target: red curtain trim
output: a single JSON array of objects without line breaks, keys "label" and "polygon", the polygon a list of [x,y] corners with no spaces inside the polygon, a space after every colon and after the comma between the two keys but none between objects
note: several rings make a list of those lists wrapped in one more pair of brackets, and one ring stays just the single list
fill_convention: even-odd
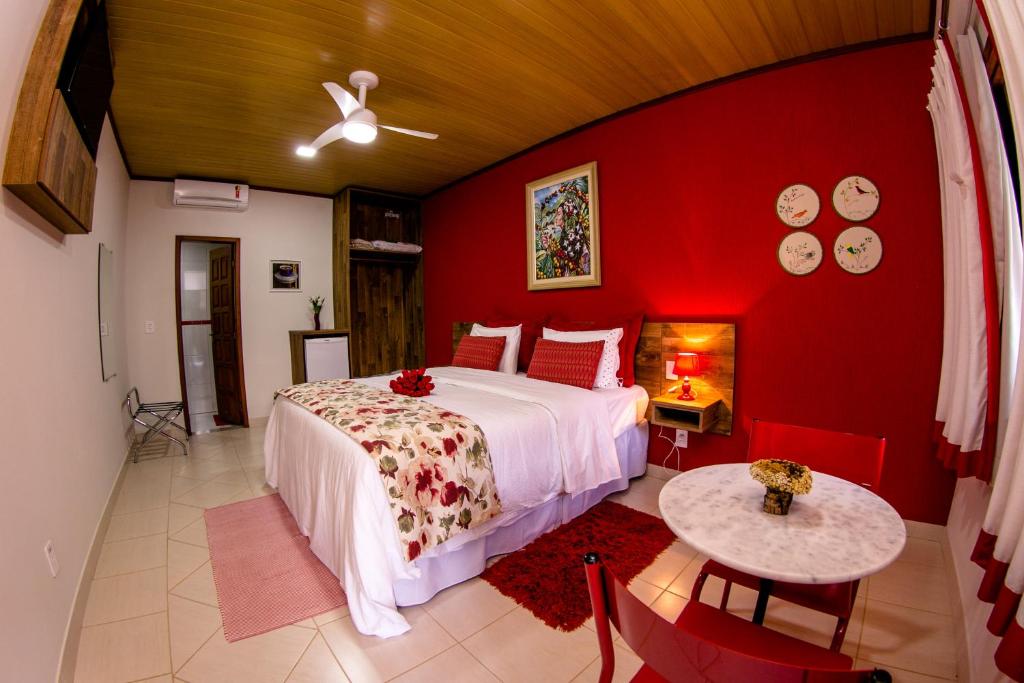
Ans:
[{"label": "red curtain trim", "polygon": [[1000,671],[1015,681],[1024,681],[1024,627],[1015,619],[1012,620],[995,652],[995,662]]},{"label": "red curtain trim", "polygon": [[1001,636],[1007,632],[1017,613],[1021,599],[1021,595],[1002,585],[987,623],[988,630],[994,635]]},{"label": "red curtain trim", "polygon": [[997,536],[982,530],[980,532],[970,559],[982,568],[987,569],[989,563],[992,559],[996,542]]},{"label": "red curtain trim", "polygon": [[937,446],[936,456],[943,464],[948,469],[954,470],[959,478],[974,477],[986,482],[991,480],[993,465],[994,447],[993,440],[989,437],[995,433],[995,428],[986,426],[981,448],[974,451],[964,452],[959,445],[951,443],[942,434],[944,423],[936,421],[935,432],[935,439]]},{"label": "red curtain trim", "polygon": [[1008,570],[1008,563],[1001,562],[993,558],[988,563],[977,594],[979,599],[985,602],[992,603],[996,601],[1004,584],[1006,575]]}]

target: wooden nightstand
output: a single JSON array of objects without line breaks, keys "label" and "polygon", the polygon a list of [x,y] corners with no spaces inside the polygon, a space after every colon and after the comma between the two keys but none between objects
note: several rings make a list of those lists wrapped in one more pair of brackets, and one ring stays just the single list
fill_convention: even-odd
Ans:
[{"label": "wooden nightstand", "polygon": [[651,422],[655,425],[700,433],[709,430],[717,422],[723,402],[718,396],[710,394],[706,396],[699,395],[694,401],[683,401],[676,398],[677,393],[659,395],[652,400],[653,411]]}]

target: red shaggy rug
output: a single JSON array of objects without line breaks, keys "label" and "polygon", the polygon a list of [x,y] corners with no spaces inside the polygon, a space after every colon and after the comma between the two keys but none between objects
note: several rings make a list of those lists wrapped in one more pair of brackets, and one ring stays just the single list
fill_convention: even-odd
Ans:
[{"label": "red shaggy rug", "polygon": [[522,549],[506,556],[487,569],[481,576],[501,592],[526,608],[551,627],[567,631],[576,630],[592,614],[583,561],[585,552],[595,551],[619,579],[626,583],[642,572],[677,538],[659,518],[610,501],[604,501],[577,518],[539,537]]},{"label": "red shaggy rug", "polygon": [[310,550],[308,539],[301,534],[291,514],[278,494],[274,494],[206,510],[205,515],[212,566],[225,637],[230,642],[256,635],[320,614],[345,604],[346,597],[337,579]]}]

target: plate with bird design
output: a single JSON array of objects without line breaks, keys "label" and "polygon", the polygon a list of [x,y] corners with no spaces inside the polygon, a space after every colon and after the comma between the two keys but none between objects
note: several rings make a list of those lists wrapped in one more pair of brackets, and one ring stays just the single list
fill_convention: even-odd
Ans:
[{"label": "plate with bird design", "polygon": [[859,175],[851,175],[840,180],[833,191],[832,198],[833,205],[837,213],[842,217],[850,221],[858,222],[866,220],[871,217],[877,212],[880,202],[880,194],[878,188],[871,180]]},{"label": "plate with bird design", "polygon": [[776,202],[776,212],[781,221],[792,228],[799,228],[809,225],[818,217],[820,210],[820,199],[815,190],[808,185],[799,183],[788,186],[780,192]]}]

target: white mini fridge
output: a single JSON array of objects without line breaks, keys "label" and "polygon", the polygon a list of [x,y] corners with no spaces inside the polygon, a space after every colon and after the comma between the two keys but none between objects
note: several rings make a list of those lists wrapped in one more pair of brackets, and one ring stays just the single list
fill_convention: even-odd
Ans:
[{"label": "white mini fridge", "polygon": [[328,379],[350,379],[350,371],[348,340],[347,336],[311,338],[305,340],[304,346],[306,373],[306,382]]}]

